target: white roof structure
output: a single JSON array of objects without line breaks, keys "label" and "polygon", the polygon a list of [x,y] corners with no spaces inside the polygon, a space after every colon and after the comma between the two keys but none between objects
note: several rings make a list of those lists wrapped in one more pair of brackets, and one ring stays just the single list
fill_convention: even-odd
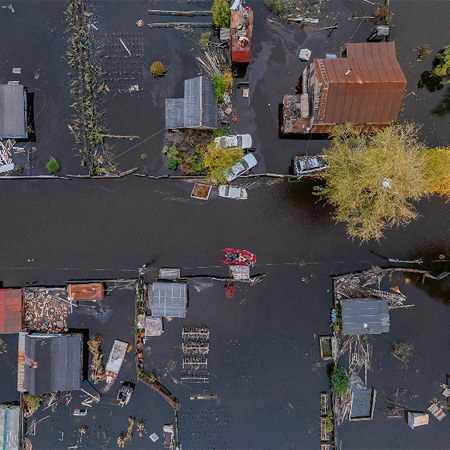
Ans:
[{"label": "white roof structure", "polygon": [[152,316],[157,317],[174,317],[183,318],[186,316],[187,300],[187,282],[165,282],[161,281],[159,282],[154,282],[152,291],[151,310]]}]

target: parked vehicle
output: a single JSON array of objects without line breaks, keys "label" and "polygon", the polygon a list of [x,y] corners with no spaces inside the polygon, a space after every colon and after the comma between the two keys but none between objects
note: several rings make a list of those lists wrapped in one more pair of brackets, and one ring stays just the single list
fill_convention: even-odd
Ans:
[{"label": "parked vehicle", "polygon": [[238,177],[251,169],[257,165],[257,161],[253,154],[246,154],[241,160],[234,165],[228,170],[226,178],[228,182],[232,181]]},{"label": "parked vehicle", "polygon": [[244,200],[248,197],[246,189],[241,187],[236,187],[228,185],[220,185],[218,191],[219,189],[219,196],[225,198],[240,200]]},{"label": "parked vehicle", "polygon": [[294,159],[294,172],[296,175],[300,175],[313,173],[321,171],[327,168],[328,166],[325,160],[325,156],[323,155],[309,156],[306,155],[302,156],[296,156]]},{"label": "parked vehicle", "polygon": [[128,404],[132,394],[134,391],[134,383],[130,382],[123,382],[117,396],[117,400],[119,401],[119,405],[123,407],[124,406]]},{"label": "parked vehicle", "polygon": [[106,382],[108,384],[114,383],[120,371],[122,365],[125,358],[128,347],[128,343],[119,340],[115,340],[111,351],[105,368]]},{"label": "parked vehicle", "polygon": [[87,416],[88,411],[87,409],[83,409],[77,408],[73,410],[73,416]]},{"label": "parked vehicle", "polygon": [[242,147],[244,150],[252,147],[252,138],[250,134],[239,134],[235,135],[224,136],[218,137],[214,140],[217,147],[223,148],[236,147]]}]

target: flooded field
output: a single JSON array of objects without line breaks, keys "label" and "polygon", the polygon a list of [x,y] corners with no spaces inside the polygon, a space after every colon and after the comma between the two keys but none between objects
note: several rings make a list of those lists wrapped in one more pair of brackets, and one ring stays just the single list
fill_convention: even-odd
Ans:
[{"label": "flooded field", "polygon": [[[5,287],[34,283],[38,285],[60,285],[71,279],[92,279],[137,276],[137,269],[147,262],[152,274],[162,266],[182,268],[183,275],[227,275],[226,268],[220,264],[222,247],[247,248],[259,257],[254,272],[267,274],[262,282],[254,286],[239,286],[234,300],[226,300],[221,282],[203,286],[191,282],[187,318],[170,321],[163,336],[152,339],[145,360],[180,401],[180,435],[183,448],[234,448],[238,449],[317,448],[319,444],[319,393],[329,388],[326,370],[319,358],[317,335],[328,333],[332,296],[331,275],[364,269],[374,265],[388,265],[387,258],[424,260],[422,267],[438,272],[449,270],[450,238],[448,227],[448,204],[434,197],[419,204],[420,219],[407,228],[389,231],[383,241],[360,245],[347,239],[343,224],[335,225],[330,218],[331,211],[311,194],[314,183],[259,183],[250,189],[247,202],[235,202],[217,198],[205,203],[189,199],[192,184],[129,177],[123,180],[1,181],[0,279]],[[445,378],[449,338],[445,331],[449,302],[449,278],[438,283],[429,281],[424,285],[398,281],[414,308],[392,312],[390,333],[374,337],[374,365],[368,381],[379,393],[373,422],[345,423],[338,432],[345,448],[445,448],[448,424],[430,418],[430,425],[412,432],[403,420],[388,420],[385,415],[386,399],[397,386],[411,390],[410,409],[426,409]],[[122,169],[136,166],[149,173],[167,173],[162,154],[165,98],[182,96],[183,80],[198,74],[194,56],[200,53],[199,31],[139,29],[134,23],[140,18],[148,22],[148,7],[177,8],[177,2],[118,2],[94,1],[100,35],[131,32],[139,45],[142,40],[142,66],[133,65],[129,77],[142,76],[142,93],[118,94],[119,84],[106,98],[108,128],[122,134],[139,134],[139,142],[118,141],[113,148]],[[304,64],[297,57],[299,49],[306,46],[317,56],[338,51],[344,42],[365,40],[372,24],[347,18],[371,14],[372,6],[366,2],[342,0],[327,4],[331,21],[339,21],[340,27],[331,36],[294,25],[268,22],[263,1],[247,1],[255,11],[254,52],[245,78],[250,82],[250,102],[236,98],[238,120],[232,130],[251,133],[256,143],[257,171],[285,172],[296,153],[317,153],[327,141],[278,138],[278,106],[284,93],[293,92]],[[61,160],[64,174],[81,172],[80,160],[72,155],[72,140],[67,127],[70,102],[64,39],[63,2],[16,2],[14,14],[1,9],[11,28],[0,43],[5,59],[0,68],[1,82],[11,80],[11,67],[22,67],[22,82],[34,93],[38,151],[29,173],[41,173],[49,154]],[[80,448],[115,448],[119,432],[126,429],[129,414],[145,420],[147,437],[133,437],[127,448],[162,448],[162,425],[173,420],[172,410],[161,397],[139,383],[129,405],[122,409],[116,405],[117,384],[85,419],[69,416],[73,408],[79,407],[80,397],[76,392],[70,405],[60,409],[38,425],[37,436],[32,438],[34,449],[66,448],[77,444],[76,428],[87,424],[89,431]],[[449,113],[432,114],[446,90],[432,93],[416,88],[421,73],[431,68],[431,59],[418,63],[412,48],[427,41],[436,51],[450,40],[443,2],[393,1],[394,16],[392,32],[401,64],[408,80],[407,95],[402,118],[423,123],[423,136],[429,145],[448,145],[450,141]],[[107,354],[115,338],[133,341],[134,291],[119,291],[104,299],[107,312],[101,319],[81,312],[71,317],[70,326],[105,335],[104,350]],[[183,385],[176,383],[181,373],[181,329],[184,324],[207,324],[210,328],[209,385]],[[0,356],[0,401],[16,401],[16,336],[5,336],[9,352]],[[414,343],[414,354],[406,369],[390,353],[389,344],[396,339]],[[148,67],[155,58],[169,64],[167,77],[157,80],[150,77]],[[120,379],[135,379],[133,349],[128,355]],[[188,396],[207,392],[219,396],[217,401],[191,401]],[[154,431],[161,437],[155,444],[147,436]],[[37,413],[38,419],[50,414],[48,410]],[[139,156],[145,152],[149,157],[143,162]],[[38,80],[34,75],[37,67],[41,69]]]}]

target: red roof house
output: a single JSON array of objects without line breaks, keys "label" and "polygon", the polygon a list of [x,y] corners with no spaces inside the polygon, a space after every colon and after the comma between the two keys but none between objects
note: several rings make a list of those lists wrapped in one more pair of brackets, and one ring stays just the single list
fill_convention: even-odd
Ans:
[{"label": "red roof house", "polygon": [[11,334],[18,333],[22,328],[23,319],[22,318],[23,302],[22,289],[8,289],[0,288],[0,334]]},{"label": "red roof house", "polygon": [[349,123],[366,130],[381,129],[396,121],[400,110],[406,85],[406,79],[398,62],[394,42],[381,42],[377,43],[348,43],[346,58],[316,59],[303,71],[301,95],[286,95],[283,100],[283,116],[282,133],[326,133],[332,130],[334,126]]}]

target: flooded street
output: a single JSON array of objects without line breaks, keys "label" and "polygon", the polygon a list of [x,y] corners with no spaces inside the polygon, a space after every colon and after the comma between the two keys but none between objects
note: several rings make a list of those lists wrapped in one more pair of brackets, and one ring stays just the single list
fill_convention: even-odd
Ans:
[{"label": "flooded street", "polygon": [[[424,199],[418,206],[421,218],[406,228],[388,231],[384,240],[362,244],[347,239],[344,225],[331,221],[331,210],[312,194],[315,182],[284,183],[259,182],[249,189],[249,200],[240,202],[216,198],[203,202],[190,199],[192,184],[168,180],[153,180],[131,176],[118,180],[69,180],[33,181],[1,180],[0,279],[4,287],[35,285],[63,285],[70,279],[103,279],[136,277],[138,268],[147,263],[151,275],[160,267],[180,267],[184,276],[227,276],[227,268],[220,264],[222,247],[244,248],[258,255],[253,273],[267,275],[257,286],[240,285],[233,301],[225,298],[222,281],[203,286],[194,280],[190,285],[188,317],[168,322],[165,333],[152,341],[146,361],[180,402],[180,437],[184,449],[243,449],[318,448],[320,392],[329,389],[326,368],[319,355],[317,335],[328,334],[332,301],[332,275],[365,269],[373,265],[389,266],[388,257],[403,260],[423,259],[422,267],[438,273],[450,269],[449,205],[439,198]],[[368,380],[379,393],[373,422],[344,423],[339,432],[344,448],[446,448],[449,417],[440,423],[430,416],[430,425],[413,432],[403,420],[386,420],[386,397],[399,385],[416,395],[409,408],[426,409],[448,370],[449,335],[446,331],[449,311],[449,278],[439,282],[427,281],[425,285],[398,281],[414,308],[392,312],[390,333],[374,337],[374,364]],[[364,41],[371,24],[346,19],[356,12],[360,15],[371,13],[371,5],[354,0],[336,2],[336,16],[343,24],[331,37],[296,26],[268,22],[263,0],[246,2],[255,10],[254,52],[246,77],[250,83],[250,102],[236,94],[238,121],[231,130],[251,133],[256,144],[257,172],[286,172],[292,158],[299,153],[316,153],[328,142],[314,139],[280,139],[278,135],[278,107],[284,94],[293,92],[304,64],[297,58],[299,48],[307,45],[315,56],[338,51],[343,42]],[[175,8],[176,2],[113,2],[94,2],[100,33],[118,31],[139,33],[145,42],[141,92],[136,96],[112,93],[106,99],[108,127],[121,134],[138,134],[139,142],[118,141],[113,149],[122,170],[138,165],[140,173],[167,174],[162,154],[165,98],[181,96],[183,80],[198,74],[194,56],[199,54],[198,32],[139,29],[134,24],[139,18],[148,21],[147,7]],[[2,82],[10,80],[11,66],[24,66],[24,82],[35,94],[36,122],[39,150],[35,161],[37,174],[50,153],[60,158],[65,172],[80,173],[79,159],[73,157],[71,137],[67,129],[69,97],[63,30],[63,2],[17,2],[11,22],[26,24],[34,14],[38,18],[23,29],[20,40],[35,43],[37,49],[13,46],[18,32],[8,34],[1,45],[10,59],[0,67]],[[417,64],[413,48],[426,41],[436,50],[450,41],[448,13],[439,2],[395,1],[393,33],[401,65],[408,80],[405,103],[401,120],[415,120],[424,124],[422,134],[428,145],[448,145],[450,141],[449,112],[439,115],[431,113],[446,92],[429,93],[416,87],[421,72],[431,68],[431,59]],[[116,406],[117,385],[86,419],[69,416],[78,399],[45,422],[39,423],[33,449],[62,449],[76,444],[74,429],[87,423],[91,431],[81,448],[116,448],[117,433],[126,429],[128,415],[145,418],[148,434],[155,432],[161,436],[157,443],[135,436],[126,448],[162,448],[162,425],[173,420],[171,408],[158,395],[139,383],[129,405],[123,409]],[[70,326],[105,334],[105,354],[115,338],[133,342],[134,291],[115,292],[104,300],[108,312],[103,323],[88,313],[76,312]],[[211,328],[210,385],[180,385],[181,359],[181,327],[186,324],[206,324]],[[19,400],[16,388],[17,336],[5,336],[9,352],[0,356],[0,402]],[[389,344],[398,338],[414,342],[415,356],[405,369],[390,355]],[[166,78],[155,81],[147,71],[153,59],[161,59],[170,66]],[[133,350],[127,357],[121,378],[134,379]],[[218,401],[191,401],[188,396],[206,391],[218,395]],[[43,68],[39,80],[32,77],[36,66]],[[37,418],[47,416],[49,411],[39,411]],[[144,152],[149,156],[144,163],[139,156]],[[167,369],[175,361],[175,369]]]}]

